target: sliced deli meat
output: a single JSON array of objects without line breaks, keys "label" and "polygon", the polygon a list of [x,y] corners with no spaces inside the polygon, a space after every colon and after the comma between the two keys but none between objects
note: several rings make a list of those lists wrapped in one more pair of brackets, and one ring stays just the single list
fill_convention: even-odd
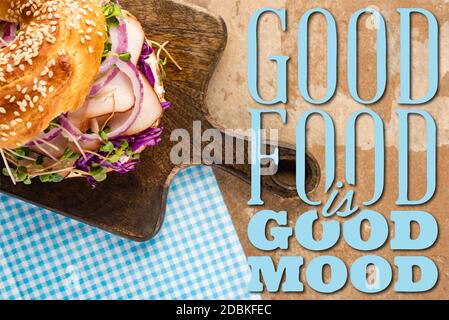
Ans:
[{"label": "sliced deli meat", "polygon": [[82,107],[75,112],[69,114],[68,117],[78,128],[81,124],[90,119],[99,117],[108,114],[125,112],[133,108],[135,101],[132,85],[130,80],[124,73],[120,72],[111,81],[98,92],[96,96],[87,99],[83,107]]},{"label": "sliced deli meat", "polygon": [[[139,72],[139,76],[143,84],[143,99],[142,108],[139,115],[132,125],[121,136],[128,136],[136,134],[154,126],[163,114],[163,109],[159,99],[151,86],[144,76]],[[132,110],[124,113],[116,114],[114,116],[107,125],[113,130],[121,126],[131,116]]]},{"label": "sliced deli meat", "polygon": [[126,20],[126,26],[128,38],[128,50],[131,55],[131,62],[135,65],[137,65],[139,58],[141,54],[143,45],[145,40],[145,33],[140,23],[135,19],[129,16]]}]

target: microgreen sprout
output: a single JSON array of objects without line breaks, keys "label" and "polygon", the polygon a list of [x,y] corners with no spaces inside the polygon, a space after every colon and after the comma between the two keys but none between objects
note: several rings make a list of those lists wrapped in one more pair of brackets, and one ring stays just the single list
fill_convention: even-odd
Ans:
[{"label": "microgreen sprout", "polygon": [[105,16],[106,22],[108,26],[118,26],[119,22],[118,18],[123,16],[122,10],[118,4],[112,1],[109,2],[103,6],[103,15]]},{"label": "microgreen sprout", "polygon": [[168,58],[166,57],[163,59],[159,59],[158,62],[159,65],[162,73],[163,78],[166,78],[166,74],[165,67],[166,66],[168,62]]},{"label": "microgreen sprout", "polygon": [[39,155],[36,160],[35,164],[39,166],[43,165],[44,163],[44,157],[45,156]]},{"label": "microgreen sprout", "polygon": [[60,160],[62,161],[65,160],[78,160],[80,158],[80,154],[74,152],[74,151],[67,147],[65,150],[63,155]]},{"label": "microgreen sprout", "polygon": [[120,7],[116,2],[110,1],[103,6],[103,14],[105,18],[107,27],[107,39],[106,39],[102,56],[102,61],[104,61],[106,57],[116,55],[122,60],[126,62],[130,60],[131,56],[129,53],[111,53],[112,47],[109,37],[109,31],[111,27],[117,27],[120,23],[119,18],[123,17],[123,13]]},{"label": "microgreen sprout", "polygon": [[40,181],[43,183],[58,183],[64,180],[64,177],[58,173],[51,173],[49,174],[44,174],[39,176]]},{"label": "microgreen sprout", "polygon": [[35,159],[30,157],[29,158],[31,151],[29,148],[25,147],[22,147],[11,150],[12,149],[5,149],[5,151],[9,153],[13,156],[15,160],[19,161],[22,160],[26,160],[35,161]]},{"label": "microgreen sprout", "polygon": [[28,173],[28,169],[24,166],[20,166],[14,169],[8,170],[8,168],[3,168],[2,172],[4,176],[11,177],[13,177],[16,182],[22,182],[27,185],[31,185],[31,179]]},{"label": "microgreen sprout", "polygon": [[107,169],[97,164],[93,164],[95,165],[92,165],[90,172],[89,171],[90,176],[98,182],[102,182],[106,180],[107,178]]}]

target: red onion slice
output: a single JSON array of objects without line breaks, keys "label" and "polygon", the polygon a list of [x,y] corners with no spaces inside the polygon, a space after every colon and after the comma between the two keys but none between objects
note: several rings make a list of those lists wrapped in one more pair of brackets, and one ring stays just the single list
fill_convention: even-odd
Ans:
[{"label": "red onion slice", "polygon": [[115,28],[111,28],[110,30],[110,34],[112,47],[112,51],[116,53],[123,53],[128,51],[128,38],[127,27],[126,22],[122,19],[120,19],[120,25]]},{"label": "red onion slice", "polygon": [[94,134],[85,134],[81,131],[74,125],[72,123],[68,118],[63,115],[62,115],[58,117],[60,124],[64,129],[65,129],[71,134],[82,141],[97,141],[101,138],[98,135]]},{"label": "red onion slice", "polygon": [[118,68],[114,68],[109,71],[105,76],[96,81],[92,87],[90,92],[89,95],[91,97],[96,95],[106,86],[118,75],[120,71]]},{"label": "red onion slice", "polygon": [[51,141],[53,140],[60,135],[62,130],[59,128],[54,128],[47,133],[41,134],[38,138],[42,139],[46,141]]},{"label": "red onion slice", "polygon": [[122,73],[129,77],[132,83],[134,93],[136,98],[135,105],[128,119],[121,125],[117,128],[112,128],[112,132],[107,135],[110,140],[119,136],[128,130],[134,123],[140,114],[141,113],[144,95],[144,88],[143,83],[138,70],[131,62],[125,62],[117,58],[115,63]]},{"label": "red onion slice", "polygon": [[[59,128],[55,128],[53,129],[47,133],[43,133],[36,138],[38,138],[45,141],[50,142],[57,138],[62,132],[63,131]],[[27,147],[33,146],[37,144],[43,144],[43,142],[37,141],[33,141],[26,144]]]},{"label": "red onion slice", "polygon": [[[111,53],[123,53],[128,51],[128,40],[127,27],[125,22],[123,19],[119,19],[119,26],[110,28],[109,32],[109,36],[112,47],[111,48]],[[106,59],[100,67],[99,74],[102,74],[110,70],[114,66],[115,57],[107,57]]]},{"label": "red onion slice", "polygon": [[107,57],[103,63],[101,65],[99,71],[99,75],[104,74],[110,70],[113,66],[112,59],[113,61],[112,57]]}]

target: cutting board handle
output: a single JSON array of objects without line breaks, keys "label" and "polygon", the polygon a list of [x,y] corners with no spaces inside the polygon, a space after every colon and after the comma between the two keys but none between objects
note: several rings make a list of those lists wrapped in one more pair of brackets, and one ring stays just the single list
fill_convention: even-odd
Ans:
[{"label": "cutting board handle", "polygon": [[[233,175],[240,178],[251,185],[251,162],[250,158],[251,150],[251,139],[248,137],[242,137],[230,136],[217,124],[212,122],[207,108],[203,104],[202,108],[204,117],[202,120],[202,129],[205,130],[212,128],[221,130],[222,138],[222,153],[220,158],[223,160],[224,164],[214,164],[214,166],[224,170]],[[270,170],[269,174],[262,176],[262,185],[263,189],[276,194],[285,198],[297,197],[296,178],[296,151],[294,147],[281,142],[276,146],[264,140],[262,150],[266,150],[267,154],[273,153],[276,148],[279,150],[279,165],[272,164],[273,170]],[[312,155],[306,154],[306,189],[307,193],[313,192],[319,184],[321,174],[319,164]],[[207,143],[202,142],[202,150],[205,150]],[[233,146],[232,150],[227,150],[227,146]],[[227,154],[232,152],[232,158]]]}]

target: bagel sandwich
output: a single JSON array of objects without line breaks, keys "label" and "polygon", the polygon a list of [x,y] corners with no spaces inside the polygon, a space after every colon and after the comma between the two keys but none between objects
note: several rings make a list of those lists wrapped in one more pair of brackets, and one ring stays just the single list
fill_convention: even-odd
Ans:
[{"label": "bagel sandwich", "polygon": [[86,178],[92,187],[106,179],[109,172],[124,174],[134,170],[139,161],[141,152],[147,148],[159,145],[163,131],[162,118],[164,111],[171,105],[164,97],[165,93],[163,83],[164,66],[169,58],[177,65],[165,48],[166,43],[161,45],[148,39],[139,21],[116,1],[82,0],[0,0],[0,153],[3,164],[3,175],[10,177],[13,183],[31,184],[35,180],[45,183],[57,183],[69,178]]}]

